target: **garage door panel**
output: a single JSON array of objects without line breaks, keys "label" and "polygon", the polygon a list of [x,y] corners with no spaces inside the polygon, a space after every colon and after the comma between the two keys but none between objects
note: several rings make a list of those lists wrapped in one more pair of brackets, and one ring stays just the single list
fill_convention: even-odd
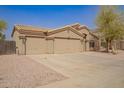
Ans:
[{"label": "garage door panel", "polygon": [[70,53],[77,52],[81,52],[83,47],[82,46],[80,40],[76,40],[66,39],[55,39],[54,44],[54,53]]},{"label": "garage door panel", "polygon": [[41,54],[46,53],[46,43],[45,39],[41,38],[27,38],[26,47],[26,54]]}]

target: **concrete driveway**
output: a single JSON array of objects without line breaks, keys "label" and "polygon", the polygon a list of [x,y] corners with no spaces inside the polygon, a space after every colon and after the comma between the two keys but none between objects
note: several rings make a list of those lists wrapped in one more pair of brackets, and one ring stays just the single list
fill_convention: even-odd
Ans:
[{"label": "concrete driveway", "polygon": [[69,87],[78,87],[76,88],[85,87],[107,87],[124,87],[124,51],[120,51],[118,55],[114,55],[106,53],[92,52],[88,52],[72,54],[57,54],[39,55],[28,55],[28,56],[37,62],[41,63],[62,74],[67,77],[69,78],[64,80],[48,84],[40,87],[64,87],[62,88]]}]

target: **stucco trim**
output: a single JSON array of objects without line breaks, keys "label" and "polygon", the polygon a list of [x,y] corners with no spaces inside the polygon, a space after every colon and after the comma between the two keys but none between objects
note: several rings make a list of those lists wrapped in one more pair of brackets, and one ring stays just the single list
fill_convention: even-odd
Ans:
[{"label": "stucco trim", "polygon": [[64,37],[55,37],[55,39],[67,39],[76,40],[80,40],[80,38],[76,38]]},{"label": "stucco trim", "polygon": [[64,37],[51,37],[39,36],[20,36],[20,38],[30,37],[31,38],[45,38],[47,40],[54,40],[55,38],[58,39],[70,39],[77,40],[81,40],[83,38],[76,38]]}]

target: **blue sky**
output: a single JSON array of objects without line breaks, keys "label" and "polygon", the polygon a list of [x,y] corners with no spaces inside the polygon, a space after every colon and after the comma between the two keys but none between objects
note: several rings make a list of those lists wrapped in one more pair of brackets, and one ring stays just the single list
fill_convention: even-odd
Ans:
[{"label": "blue sky", "polygon": [[83,25],[87,25],[90,29],[94,29],[95,27],[95,19],[98,12],[100,6],[90,6],[86,5],[70,6],[42,6],[44,5],[38,6],[28,6],[30,5],[24,6],[2,6],[1,4],[0,9],[0,19],[5,20],[8,24],[8,28],[5,33],[6,34],[6,38],[9,39],[11,38],[11,34],[13,27],[15,24],[32,25],[37,27],[50,28],[55,28],[70,24],[77,23],[79,23]]}]

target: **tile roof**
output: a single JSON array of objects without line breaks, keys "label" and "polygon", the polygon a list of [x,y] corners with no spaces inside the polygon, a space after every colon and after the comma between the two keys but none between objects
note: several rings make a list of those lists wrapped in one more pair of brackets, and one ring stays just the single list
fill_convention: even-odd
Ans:
[{"label": "tile roof", "polygon": [[46,34],[49,35],[57,33],[62,31],[66,29],[71,29],[72,30],[77,34],[81,36],[83,35],[79,32],[81,29],[88,29],[86,26],[82,25],[78,24],[80,23],[74,23],[76,24],[66,25],[66,26],[54,29],[49,29],[36,27],[24,25],[15,25],[11,36],[13,36],[15,30],[19,32],[20,34],[31,35],[41,35],[45,36]]},{"label": "tile roof", "polygon": [[19,30],[23,30],[32,31],[40,31],[45,32],[49,30],[50,29],[36,27],[32,26],[22,25],[15,25],[15,28]]},{"label": "tile roof", "polygon": [[15,25],[12,33],[11,36],[13,36],[15,30],[16,30],[21,34],[35,35],[40,35],[45,33],[43,32],[46,32],[50,29],[36,27],[32,26],[22,25]]}]

